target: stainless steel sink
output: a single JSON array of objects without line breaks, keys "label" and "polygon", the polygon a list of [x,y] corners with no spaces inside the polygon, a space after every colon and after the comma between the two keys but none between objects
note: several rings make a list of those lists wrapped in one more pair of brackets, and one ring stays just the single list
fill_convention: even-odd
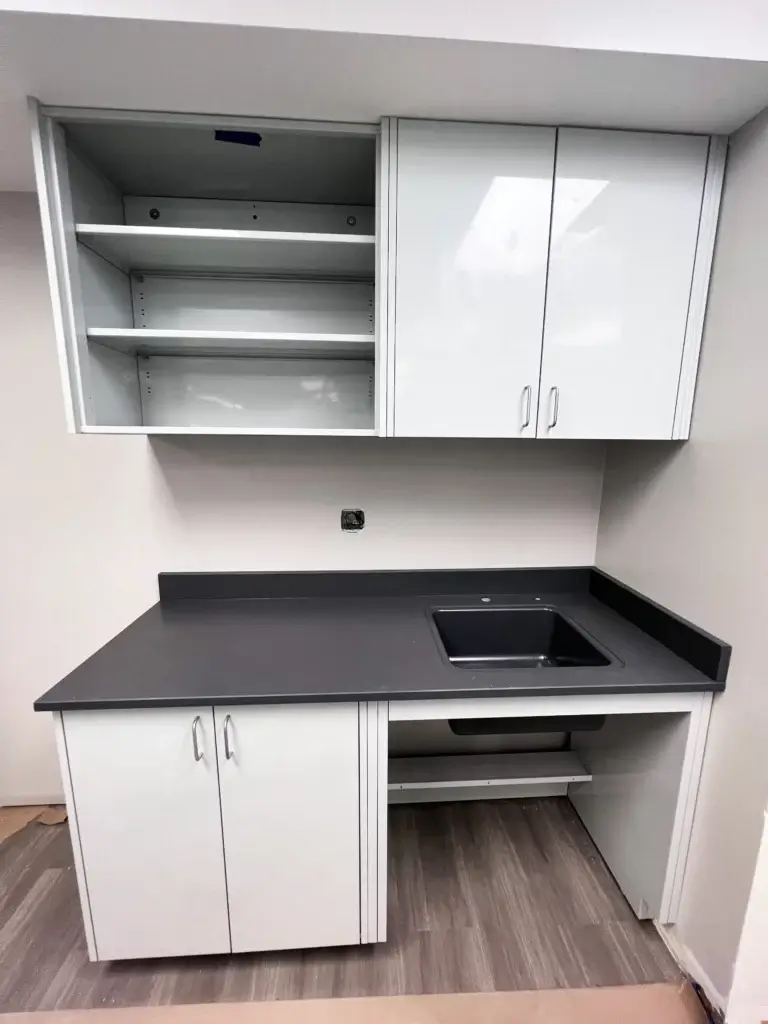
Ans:
[{"label": "stainless steel sink", "polygon": [[455,666],[469,669],[490,668],[530,668],[603,667],[611,664],[611,659],[569,619],[552,607],[503,608],[441,609],[433,612],[433,620],[447,656]]}]

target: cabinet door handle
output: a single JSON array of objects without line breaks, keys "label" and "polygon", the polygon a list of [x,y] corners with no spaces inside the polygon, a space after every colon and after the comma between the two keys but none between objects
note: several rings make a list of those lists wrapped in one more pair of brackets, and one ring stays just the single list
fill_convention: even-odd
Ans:
[{"label": "cabinet door handle", "polygon": [[234,748],[230,745],[229,730],[232,723],[231,715],[227,714],[224,721],[223,731],[225,754],[227,760],[231,759],[234,754]]},{"label": "cabinet door handle", "polygon": [[532,390],[531,385],[527,385],[523,390],[522,394],[525,411],[523,421],[521,424],[521,430],[525,429],[530,425],[531,419],[531,412]]},{"label": "cabinet door handle", "polygon": [[552,429],[557,425],[559,413],[559,387],[553,386],[550,390],[550,399],[551,419],[548,425],[548,429]]},{"label": "cabinet door handle", "polygon": [[198,737],[198,728],[201,723],[201,719],[199,715],[194,718],[192,725],[192,736],[195,761],[199,762],[204,756],[199,744]]}]

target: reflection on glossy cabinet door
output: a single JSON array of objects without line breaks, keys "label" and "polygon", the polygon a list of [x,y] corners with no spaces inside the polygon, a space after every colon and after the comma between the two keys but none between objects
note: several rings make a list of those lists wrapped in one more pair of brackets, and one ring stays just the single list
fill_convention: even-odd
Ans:
[{"label": "reflection on glossy cabinet door", "polygon": [[397,206],[394,365],[394,434],[398,436],[535,437],[555,141],[554,128],[400,120],[397,129]]},{"label": "reflection on glossy cabinet door", "polygon": [[538,437],[575,438],[670,438],[672,433],[710,139],[703,137],[600,130],[559,129],[538,423]]}]

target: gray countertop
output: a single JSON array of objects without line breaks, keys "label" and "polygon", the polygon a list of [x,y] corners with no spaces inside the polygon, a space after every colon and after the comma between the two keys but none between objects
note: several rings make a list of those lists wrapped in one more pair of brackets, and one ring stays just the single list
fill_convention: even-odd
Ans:
[{"label": "gray countertop", "polygon": [[465,669],[450,664],[432,626],[431,610],[443,607],[478,607],[481,595],[252,599],[177,600],[158,603],[35,702],[36,711],[319,701],[398,700],[433,698],[723,690],[725,684],[711,679],[589,593],[494,594],[490,607],[545,604],[564,612],[612,654],[613,662],[604,667]]}]

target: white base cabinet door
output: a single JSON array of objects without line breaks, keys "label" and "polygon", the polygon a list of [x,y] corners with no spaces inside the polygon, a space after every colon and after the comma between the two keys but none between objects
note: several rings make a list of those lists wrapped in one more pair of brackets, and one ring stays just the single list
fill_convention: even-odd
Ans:
[{"label": "white base cabinet door", "polygon": [[64,712],[62,720],[97,960],[193,955],[230,952],[230,947],[213,710],[204,708],[187,708]]},{"label": "white base cabinet door", "polygon": [[361,943],[359,713],[357,704],[287,705],[215,707],[215,717],[220,766],[221,802],[233,953]]},{"label": "white base cabinet door", "polygon": [[710,143],[708,137],[561,128],[558,137],[538,421],[538,437],[612,439],[668,439],[672,437]]}]

